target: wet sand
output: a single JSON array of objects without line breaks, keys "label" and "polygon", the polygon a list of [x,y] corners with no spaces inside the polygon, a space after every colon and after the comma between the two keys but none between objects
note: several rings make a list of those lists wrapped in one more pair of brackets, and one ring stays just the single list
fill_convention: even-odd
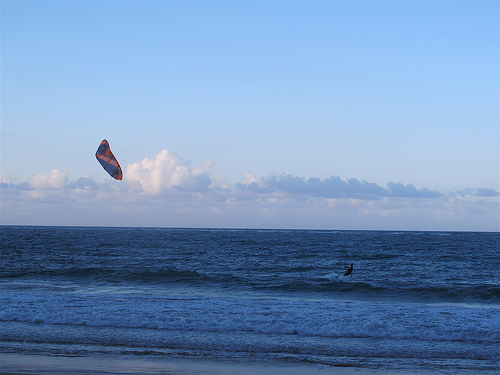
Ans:
[{"label": "wet sand", "polygon": [[[224,363],[200,360],[159,360],[135,358],[121,358],[117,359],[94,357],[68,357],[10,354],[0,354],[0,375],[53,375],[66,374],[70,375],[91,374],[143,374],[154,375],[158,374],[171,375],[267,375],[271,374],[280,375],[307,375],[312,373],[322,375],[332,374],[341,375],[380,375],[384,374],[395,375],[407,374],[405,370],[376,369],[357,367],[349,367],[306,364],[265,364],[243,363]],[[419,375],[441,374],[447,371],[424,371],[415,373]]]}]

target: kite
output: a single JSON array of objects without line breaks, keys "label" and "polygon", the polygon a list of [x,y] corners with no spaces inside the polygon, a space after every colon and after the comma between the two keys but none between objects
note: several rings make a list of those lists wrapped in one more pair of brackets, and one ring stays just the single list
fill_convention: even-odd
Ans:
[{"label": "kite", "polygon": [[96,157],[99,162],[106,171],[114,178],[118,180],[122,180],[122,170],[117,160],[111,151],[109,144],[107,140],[103,140],[99,146],[96,153]]}]

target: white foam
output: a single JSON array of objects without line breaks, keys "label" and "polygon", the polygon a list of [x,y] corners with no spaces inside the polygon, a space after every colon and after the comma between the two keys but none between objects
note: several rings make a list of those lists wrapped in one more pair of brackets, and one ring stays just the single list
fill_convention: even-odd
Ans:
[{"label": "white foam", "polygon": [[302,300],[210,297],[199,296],[190,299],[180,298],[171,295],[111,294],[89,294],[85,295],[67,294],[16,292],[11,291],[0,294],[3,305],[0,311],[0,321],[13,321],[35,323],[47,325],[77,325],[101,327],[162,329],[167,331],[236,332],[256,332],[266,334],[297,334],[309,337],[356,337],[402,339],[437,341],[500,342],[500,309],[401,303],[375,303],[319,300],[306,302]]}]

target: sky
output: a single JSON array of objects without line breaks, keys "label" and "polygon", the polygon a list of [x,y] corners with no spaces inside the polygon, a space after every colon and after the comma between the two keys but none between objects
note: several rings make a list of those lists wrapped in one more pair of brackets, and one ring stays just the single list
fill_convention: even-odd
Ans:
[{"label": "sky", "polygon": [[[221,1],[1,1],[1,225],[85,225],[183,227],[491,231],[500,231],[499,76],[499,2],[491,1]],[[115,182],[96,161],[95,153],[102,139],[107,139],[124,172],[124,180]]]}]

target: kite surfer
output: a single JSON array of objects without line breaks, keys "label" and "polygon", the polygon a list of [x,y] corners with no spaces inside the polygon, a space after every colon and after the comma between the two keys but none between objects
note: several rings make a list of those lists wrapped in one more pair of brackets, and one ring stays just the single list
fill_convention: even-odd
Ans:
[{"label": "kite surfer", "polygon": [[343,274],[343,276],[347,276],[351,274],[353,270],[353,265],[352,263],[350,267],[346,266],[343,268],[347,271]]}]

